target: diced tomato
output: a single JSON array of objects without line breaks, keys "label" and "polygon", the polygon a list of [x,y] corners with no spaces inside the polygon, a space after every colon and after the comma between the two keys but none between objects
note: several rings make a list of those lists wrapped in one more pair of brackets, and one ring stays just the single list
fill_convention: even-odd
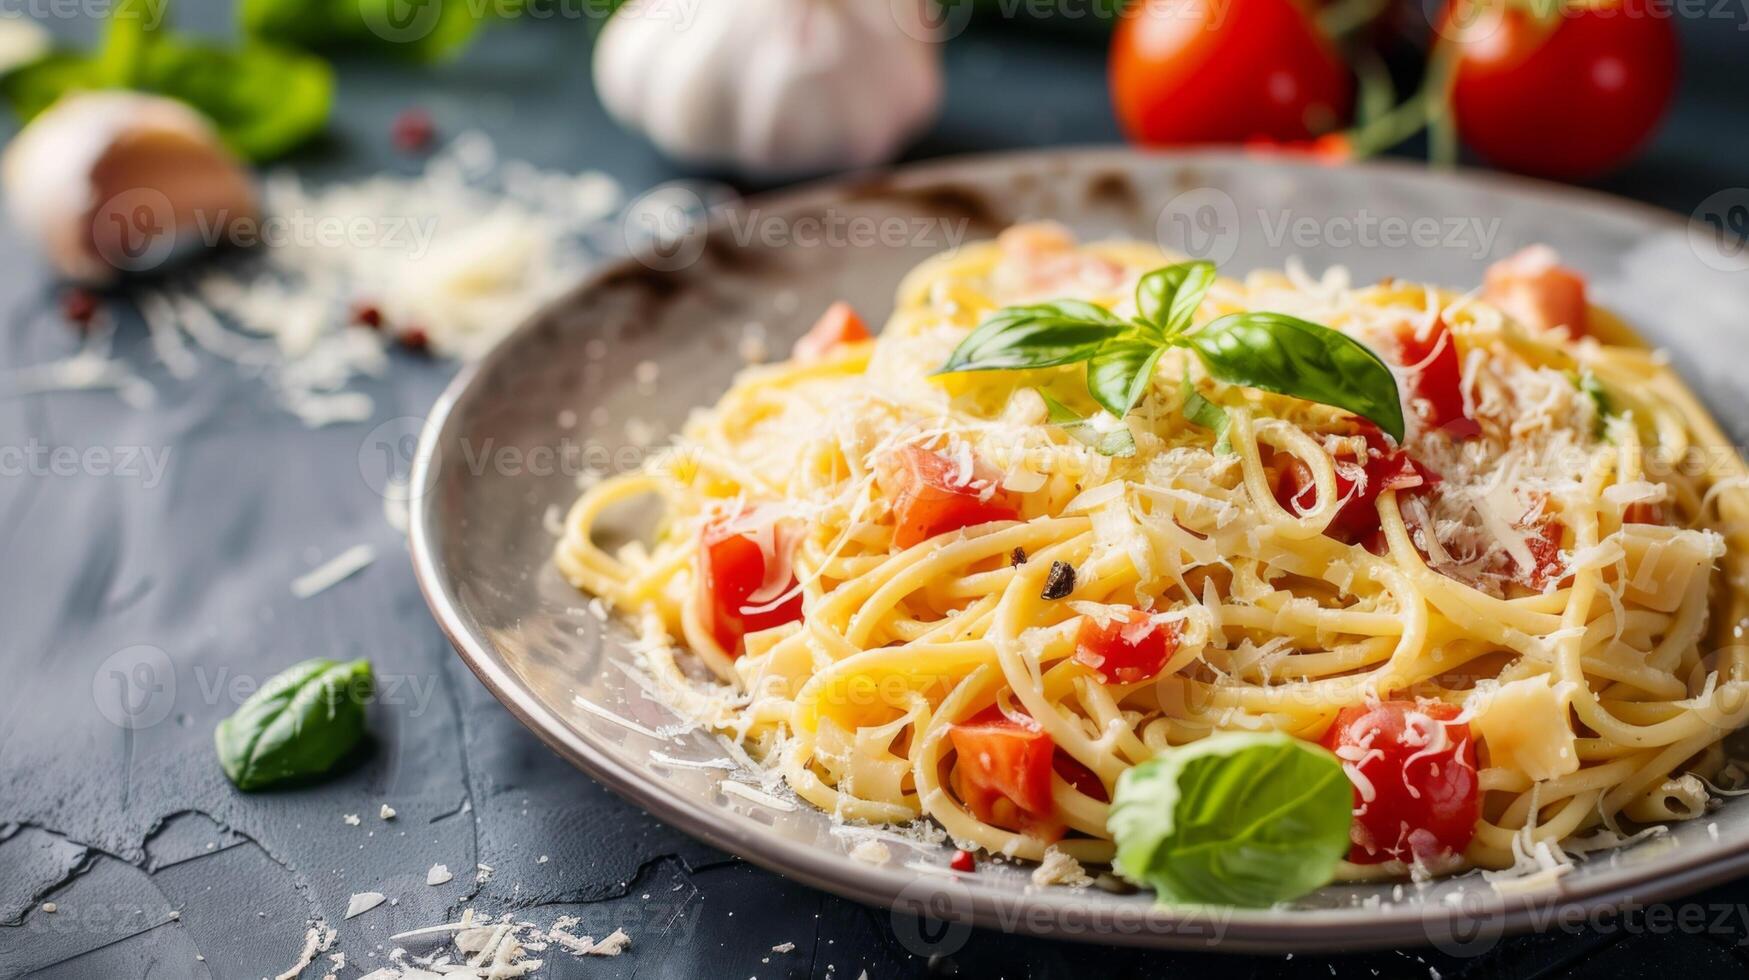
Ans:
[{"label": "diced tomato", "polygon": [[1445,856],[1461,853],[1474,837],[1480,815],[1477,753],[1468,724],[1453,721],[1461,712],[1456,706],[1435,702],[1390,701],[1342,709],[1321,743],[1337,755],[1355,788],[1355,819],[1351,829],[1352,848],[1348,860],[1358,864],[1376,864],[1391,860],[1430,864]]},{"label": "diced tomato", "polygon": [[[1385,491],[1426,491],[1438,480],[1402,449],[1389,446],[1382,433],[1374,426],[1363,424],[1362,430],[1367,446],[1366,461],[1357,468],[1353,455],[1343,455],[1336,459],[1338,498],[1343,501],[1325,533],[1329,536],[1349,544],[1370,541],[1381,527],[1376,507],[1377,498]],[[1277,501],[1285,508],[1302,512],[1309,510],[1317,504],[1316,484],[1310,468],[1297,459],[1292,459],[1277,480],[1275,491]]]},{"label": "diced tomato", "polygon": [[879,489],[890,503],[895,520],[894,542],[903,549],[939,535],[970,526],[1016,519],[1019,515],[1017,498],[999,487],[1000,474],[975,459],[969,469],[949,457],[914,446],[906,446],[884,455],[875,466]]},{"label": "diced tomato", "polygon": [[871,332],[848,302],[840,301],[831,305],[807,333],[796,342],[792,350],[792,358],[801,361],[816,361],[824,358],[841,346],[871,339]]},{"label": "diced tomato", "polygon": [[714,523],[703,532],[698,565],[698,583],[706,624],[722,649],[732,656],[740,655],[742,636],[802,619],[802,598],[798,591],[770,609],[764,606],[795,588],[797,581],[792,571],[779,591],[767,577],[782,575],[784,568],[768,568],[768,561],[789,565],[782,529],[773,522],[760,520],[756,515],[746,515],[731,521]]},{"label": "diced tomato", "polygon": [[994,706],[966,722],[954,725],[948,733],[958,757],[953,770],[954,790],[977,818],[993,825],[1047,839],[1059,838],[1065,828],[1056,816],[1051,787],[1055,746],[1050,737],[1029,720],[1015,720],[1004,715]]},{"label": "diced tomato", "polygon": [[1457,441],[1480,435],[1480,427],[1468,413],[1462,389],[1462,366],[1453,334],[1444,321],[1436,321],[1431,329],[1423,333],[1407,325],[1399,333],[1401,363],[1411,374],[1411,404],[1425,427],[1444,432]]},{"label": "diced tomato", "polygon": [[1525,582],[1535,589],[1543,589],[1551,582],[1565,577],[1566,571],[1565,564],[1561,556],[1561,545],[1565,525],[1551,517],[1546,516],[1517,526],[1522,530],[1530,532],[1526,538],[1526,543],[1535,562],[1535,566],[1526,574],[1515,568]]},{"label": "diced tomato", "polygon": [[1077,634],[1076,659],[1097,672],[1103,683],[1128,684],[1146,680],[1158,674],[1177,649],[1180,633],[1176,623],[1163,626],[1154,622],[1148,614],[1131,608],[1108,618],[1103,624],[1091,617],[1084,617]]},{"label": "diced tomato", "polygon": [[969,851],[961,849],[955,851],[950,861],[950,868],[956,872],[969,873],[975,870],[976,864],[975,855]]},{"label": "diced tomato", "polygon": [[1583,336],[1587,331],[1588,305],[1585,278],[1571,269],[1560,265],[1558,255],[1547,246],[1536,244],[1490,266],[1485,274],[1483,299],[1523,323],[1541,329],[1564,326],[1575,336]]}]

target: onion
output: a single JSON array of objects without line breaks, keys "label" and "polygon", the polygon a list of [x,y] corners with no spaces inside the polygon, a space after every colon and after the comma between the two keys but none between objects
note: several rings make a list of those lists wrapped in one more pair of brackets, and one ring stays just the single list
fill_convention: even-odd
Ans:
[{"label": "onion", "polygon": [[59,101],[21,130],[0,159],[0,174],[11,215],[64,277],[96,284],[110,283],[122,273],[153,271],[199,248],[226,241],[236,224],[257,219],[257,197],[251,178],[203,116],[178,101],[131,92],[108,91],[73,94]]}]

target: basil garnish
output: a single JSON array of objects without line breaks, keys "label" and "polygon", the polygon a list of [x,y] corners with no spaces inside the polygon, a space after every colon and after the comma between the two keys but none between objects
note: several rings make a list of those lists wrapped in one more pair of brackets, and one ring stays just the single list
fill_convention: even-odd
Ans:
[{"label": "basil garnish", "polygon": [[328,771],[358,743],[365,730],[365,704],[375,684],[370,664],[362,659],[347,664],[324,659],[313,659],[298,664],[274,676],[215,728],[215,745],[224,772],[240,790],[250,791],[300,777],[316,776]]},{"label": "basil garnish", "polygon": [[1115,868],[1127,879],[1153,888],[1161,902],[1261,907],[1300,897],[1331,881],[1349,849],[1354,791],[1338,759],[1324,748],[1281,733],[1234,733],[1219,734],[1173,749],[1124,773],[1118,781],[1107,823],[1117,845]]},{"label": "basil garnish", "polygon": [[963,341],[937,373],[1038,368],[1085,362],[1088,391],[1100,405],[1121,419],[1145,394],[1161,354],[1174,346],[1193,350],[1217,380],[1341,408],[1371,420],[1400,443],[1405,438],[1405,422],[1396,380],[1385,362],[1365,345],[1333,329],[1280,313],[1252,312],[1223,316],[1195,333],[1188,332],[1195,313],[1216,276],[1213,264],[1196,260],[1154,270],[1141,278],[1135,294],[1139,316],[1127,322],[1095,304],[1072,300],[1004,308],[993,313]]},{"label": "basil garnish", "polygon": [[1049,367],[1088,360],[1104,342],[1124,333],[1128,326],[1109,311],[1094,304],[1072,300],[1002,308],[984,321],[965,339],[936,373]]},{"label": "basil garnish", "polygon": [[1048,422],[1060,427],[1071,437],[1105,456],[1118,457],[1130,457],[1136,454],[1136,444],[1127,424],[1108,431],[1102,431],[1090,421],[1059,402],[1042,389],[1036,389],[1047,406]]},{"label": "basil garnish", "polygon": [[1331,328],[1280,313],[1254,312],[1223,316],[1186,339],[1213,376],[1222,381],[1341,408],[1371,420],[1400,443],[1405,435],[1405,422],[1395,379],[1386,363],[1365,345]]}]

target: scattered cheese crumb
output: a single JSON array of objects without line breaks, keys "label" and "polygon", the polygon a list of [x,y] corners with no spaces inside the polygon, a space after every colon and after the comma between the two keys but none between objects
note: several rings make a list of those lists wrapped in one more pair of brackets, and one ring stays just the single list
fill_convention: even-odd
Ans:
[{"label": "scattered cheese crumb", "polygon": [[371,564],[375,559],[375,551],[368,545],[360,544],[352,547],[319,566],[292,581],[291,590],[294,596],[300,599],[308,599],[330,588]]},{"label": "scattered cheese crumb", "polygon": [[452,880],[453,876],[448,867],[442,864],[435,864],[428,871],[426,879],[428,885],[435,886],[444,884]]},{"label": "scattered cheese crumb", "polygon": [[350,919],[369,911],[382,904],[387,898],[377,891],[351,894],[345,918]]},{"label": "scattered cheese crumb", "polygon": [[880,841],[872,838],[865,838],[858,843],[850,850],[849,855],[852,859],[873,865],[884,865],[891,859],[891,853],[888,847]]},{"label": "scattered cheese crumb", "polygon": [[43,912],[52,914],[58,912],[58,905],[53,902],[45,902],[42,906],[42,910]]},{"label": "scattered cheese crumb", "polygon": [[397,811],[385,803],[380,806],[379,813],[379,818],[386,821],[394,819],[397,815]]},{"label": "scattered cheese crumb", "polygon": [[342,816],[343,822],[350,826],[359,826],[361,823],[361,818],[356,814],[346,814]]},{"label": "scattered cheese crumb", "polygon": [[1034,885],[1042,887],[1057,885],[1079,888],[1086,887],[1092,884],[1093,880],[1076,859],[1054,846],[1047,848],[1040,863],[1031,873],[1031,880]]}]

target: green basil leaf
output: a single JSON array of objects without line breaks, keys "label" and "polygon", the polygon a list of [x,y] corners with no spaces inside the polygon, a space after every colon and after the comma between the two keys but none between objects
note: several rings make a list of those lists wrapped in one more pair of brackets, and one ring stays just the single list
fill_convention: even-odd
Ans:
[{"label": "green basil leaf", "polygon": [[1189,326],[1203,298],[1216,278],[1216,266],[1208,261],[1198,260],[1178,264],[1155,270],[1142,277],[1138,283],[1136,297],[1141,318],[1157,326],[1169,337],[1183,333]]},{"label": "green basil leaf", "polygon": [[1136,452],[1134,438],[1127,426],[1106,431],[1101,430],[1085,418],[1055,399],[1042,389],[1035,389],[1045,402],[1049,421],[1063,429],[1071,437],[1104,456],[1125,458],[1134,456]]},{"label": "green basil leaf", "polygon": [[1142,397],[1152,379],[1156,364],[1166,348],[1162,343],[1134,334],[1106,342],[1088,361],[1087,382],[1090,393],[1107,410],[1120,419],[1124,417]]},{"label": "green basil leaf", "polygon": [[56,52],[7,73],[0,81],[0,93],[20,122],[28,122],[70,91],[109,88],[102,66],[96,59],[68,52]]},{"label": "green basil leaf", "polygon": [[1396,381],[1387,364],[1364,344],[1330,328],[1281,313],[1251,312],[1223,316],[1183,340],[1200,355],[1211,374],[1219,380],[1341,408],[1370,420],[1400,443],[1405,437],[1405,422]]},{"label": "green basil leaf", "polygon": [[245,44],[240,50],[228,50],[199,42],[163,37],[147,48],[136,87],[184,101],[209,116],[228,145],[245,158],[260,162],[283,154],[323,130],[332,106],[334,80],[330,67],[321,59],[297,51],[258,43]]},{"label": "green basil leaf", "polygon": [[1596,416],[1594,435],[1601,439],[1607,434],[1609,420],[1618,413],[1611,395],[1599,379],[1590,370],[1586,369],[1576,374],[1573,379],[1576,388],[1590,399],[1594,405]]},{"label": "green basil leaf", "polygon": [[487,21],[518,16],[526,5],[519,0],[497,0],[483,6],[464,0],[242,0],[237,17],[250,38],[314,50],[350,50],[383,53],[421,63],[439,63],[460,54]]},{"label": "green basil leaf", "polygon": [[369,662],[362,660],[346,663],[317,658],[295,665],[270,679],[215,729],[215,745],[223,771],[240,790],[251,791],[292,779],[321,775],[331,769],[358,743],[365,731],[365,704],[375,683]]},{"label": "green basil leaf", "polygon": [[1103,343],[1126,332],[1128,326],[1105,308],[1081,301],[1064,300],[1050,303],[1002,308],[989,316],[971,332],[936,373],[1037,368],[1089,360]]},{"label": "green basil leaf", "polygon": [[1217,455],[1232,455],[1233,451],[1230,440],[1230,417],[1224,408],[1210,401],[1191,385],[1189,377],[1185,376],[1182,381],[1182,389],[1184,393],[1182,413],[1186,419],[1201,427],[1213,430],[1218,435],[1214,450]]},{"label": "green basil leaf", "polygon": [[1349,849],[1354,791],[1337,757],[1317,745],[1280,733],[1234,733],[1222,733],[1176,748],[1125,772],[1118,781],[1107,823],[1117,845],[1115,868],[1127,879],[1154,888],[1161,902],[1262,907],[1300,897],[1331,881]]}]

